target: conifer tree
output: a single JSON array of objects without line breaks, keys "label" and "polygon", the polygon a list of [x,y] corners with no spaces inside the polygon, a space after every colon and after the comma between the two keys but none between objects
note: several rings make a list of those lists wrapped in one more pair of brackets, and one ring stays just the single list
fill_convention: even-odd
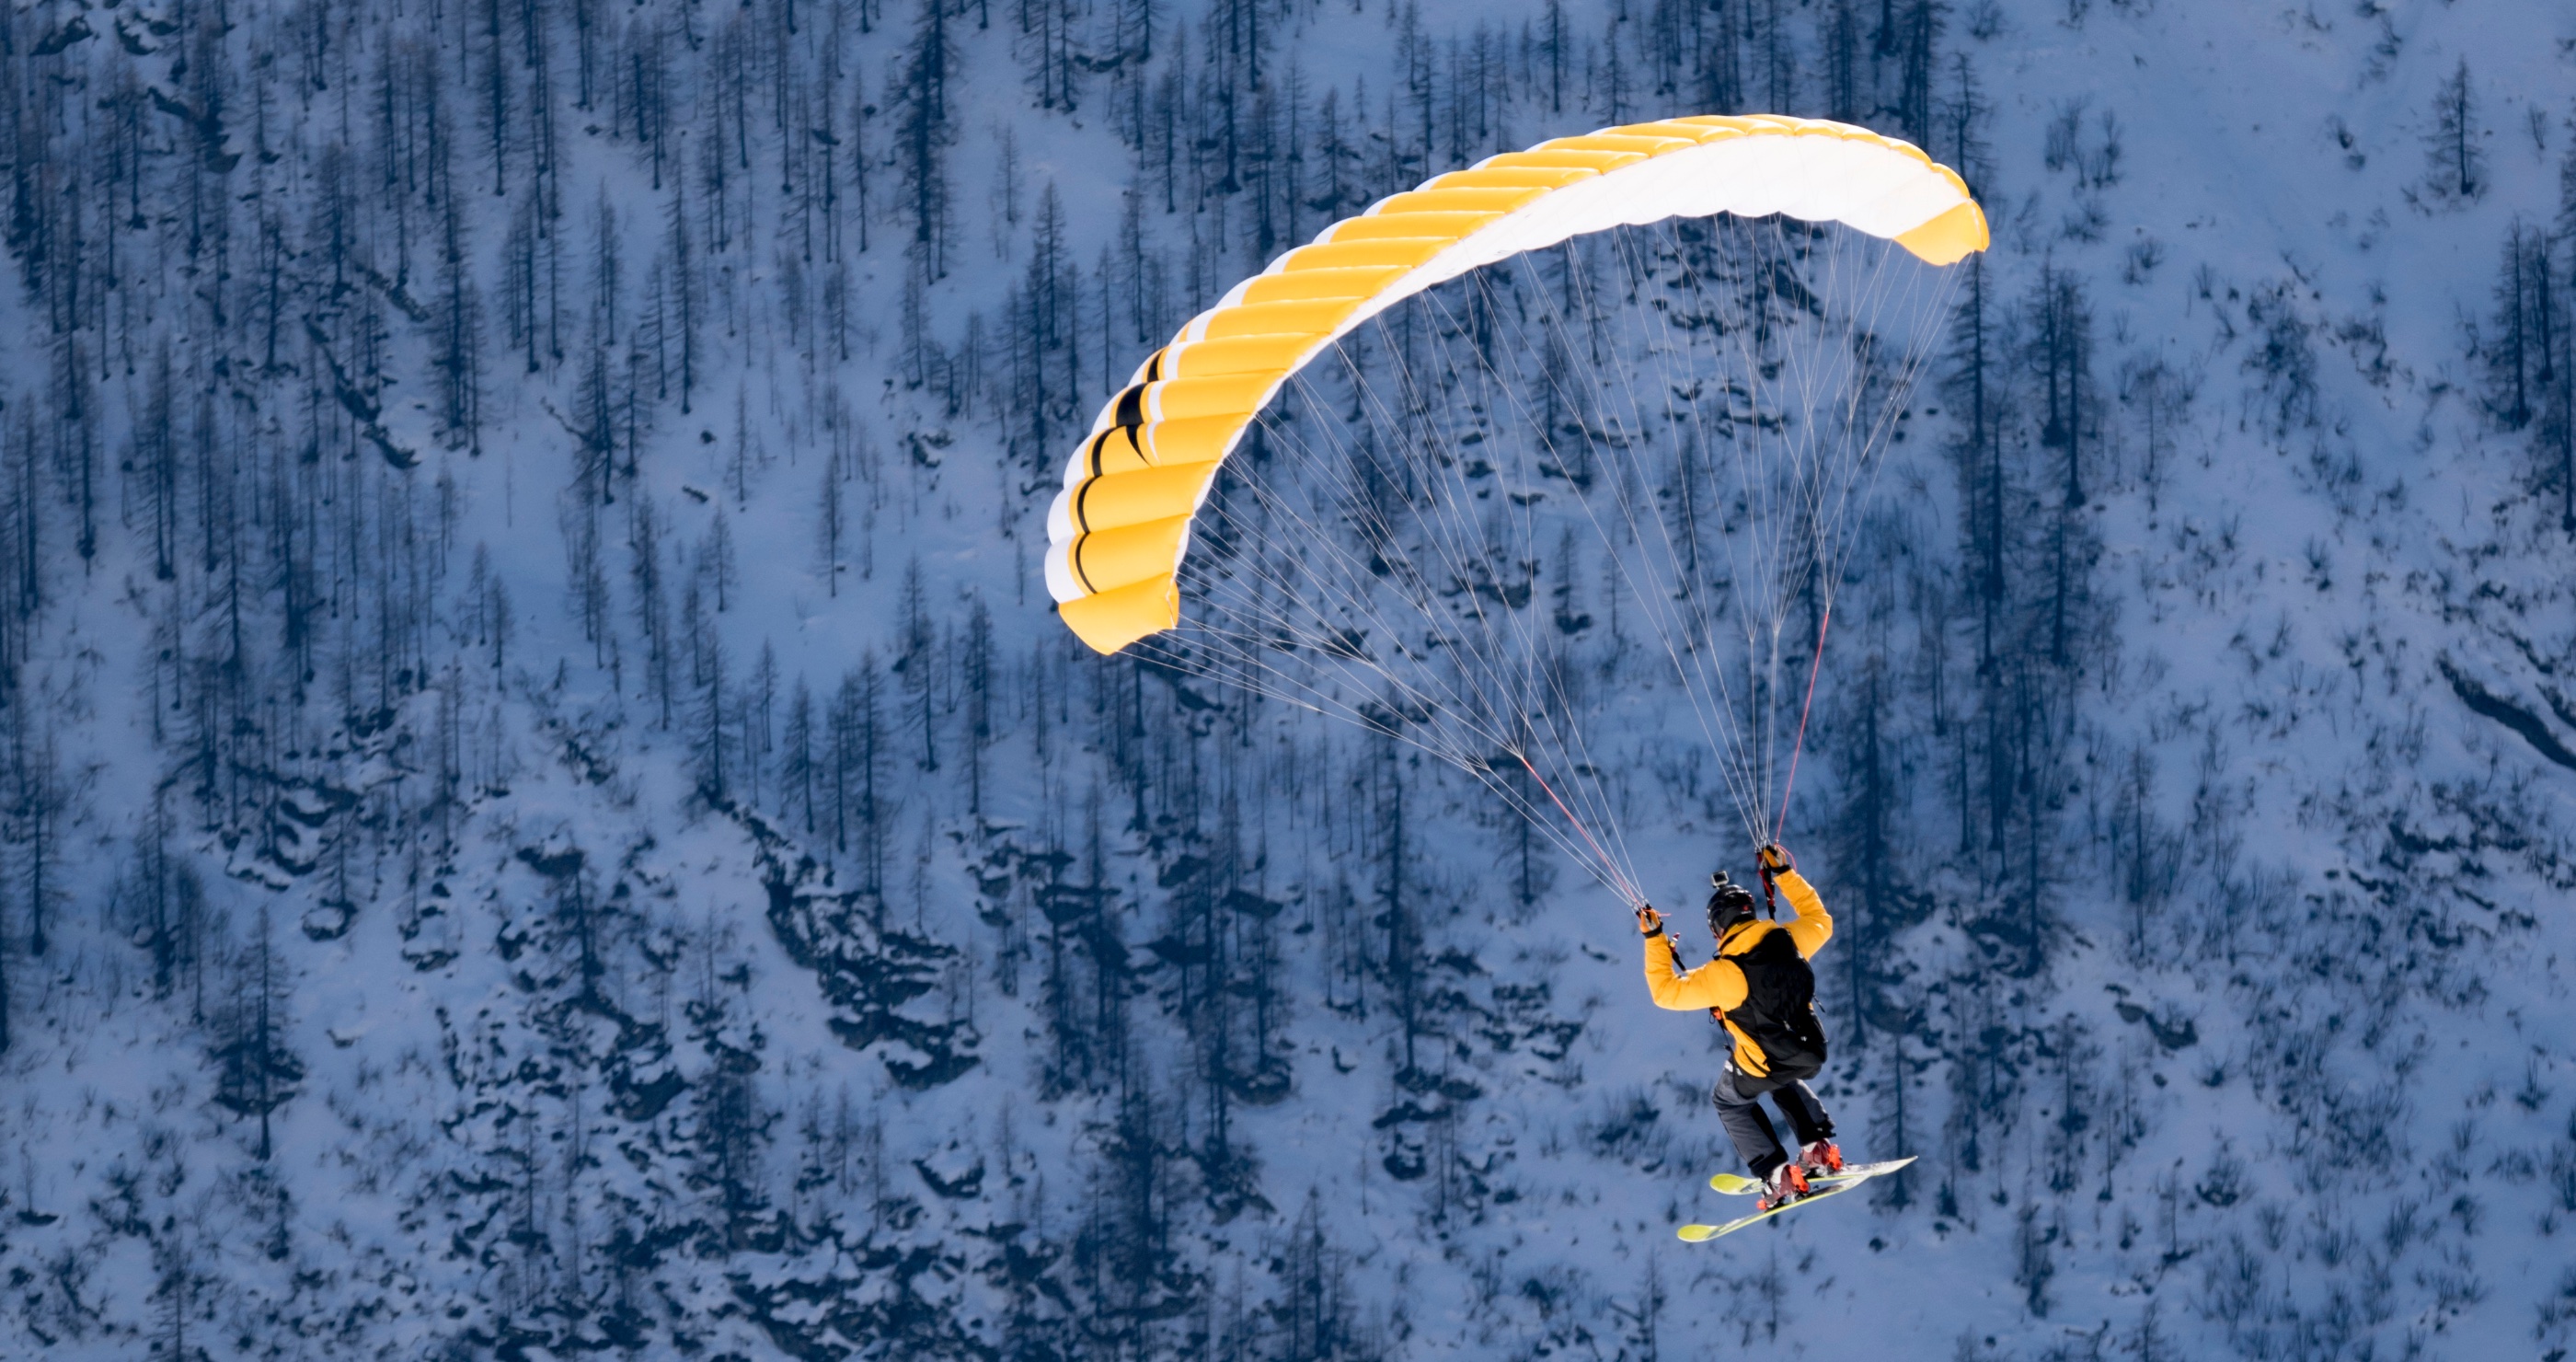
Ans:
[{"label": "conifer tree", "polygon": [[2434,199],[2458,202],[2477,200],[2486,192],[2485,155],[2469,69],[2465,56],[2437,90],[2432,109],[2432,127],[2424,134],[2427,157],[2426,188]]},{"label": "conifer tree", "polygon": [[235,976],[218,1029],[214,1058],[218,1067],[216,1103],[242,1117],[256,1117],[260,1125],[255,1157],[265,1163],[273,1152],[271,1114],[294,1097],[305,1070],[302,1063],[285,1044],[288,980],[276,954],[268,909],[260,908],[254,937],[235,962]]}]

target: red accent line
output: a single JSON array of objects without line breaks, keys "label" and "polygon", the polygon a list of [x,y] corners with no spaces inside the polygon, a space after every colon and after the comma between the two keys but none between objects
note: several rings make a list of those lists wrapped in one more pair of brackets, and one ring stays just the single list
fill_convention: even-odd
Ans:
[{"label": "red accent line", "polygon": [[1627,894],[1636,905],[1642,906],[1644,901],[1637,895],[1633,885],[1628,884],[1616,865],[1584,826],[1534,767],[1525,753],[1513,753],[1538,783],[1599,858],[1603,866],[1621,881],[1616,887]]},{"label": "red accent line", "polygon": [[1819,632],[1811,672],[1792,758],[1784,785],[1783,800],[1771,841],[1778,842],[1785,829],[1785,821],[1796,771],[1811,708],[1826,632],[1830,622],[1830,604],[1820,616]]}]

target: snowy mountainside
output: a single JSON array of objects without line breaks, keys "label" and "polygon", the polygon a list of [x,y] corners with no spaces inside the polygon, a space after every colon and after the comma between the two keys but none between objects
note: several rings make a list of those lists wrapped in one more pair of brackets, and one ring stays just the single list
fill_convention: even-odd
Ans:
[{"label": "snowy mountainside", "polygon": [[[745,6],[18,5],[0,18],[10,295],[0,427],[0,653],[9,721],[0,805],[0,1354],[54,1357],[1627,1357],[1783,1352],[1964,1358],[2564,1356],[2576,1327],[2576,1079],[2567,973],[2576,645],[2569,604],[2576,29],[2540,10],[1633,0],[1606,6],[764,0]],[[1845,590],[1790,832],[1839,921],[1818,971],[1837,1056],[1821,1088],[1854,1152],[1922,1157],[1908,1179],[1712,1246],[1674,1243],[1732,1157],[1706,1104],[1719,1033],[1645,1005],[1625,915],[1456,772],[1301,715],[1073,645],[1035,582],[1045,506],[1070,441],[1162,336],[1280,249],[1426,175],[1553,134],[1672,113],[1761,109],[1847,118],[1914,139],[1965,172],[1998,226]],[[1693,764],[1642,751],[1614,792],[1649,885],[1687,910],[1711,858],[1742,856]]]}]

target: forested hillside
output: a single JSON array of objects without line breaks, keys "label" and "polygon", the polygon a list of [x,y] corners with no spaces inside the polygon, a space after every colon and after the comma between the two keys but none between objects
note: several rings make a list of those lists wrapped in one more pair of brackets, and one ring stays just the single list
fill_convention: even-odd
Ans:
[{"label": "forested hillside", "polygon": [[[57,1358],[1665,1358],[1767,1353],[2004,1359],[2563,1357],[2576,1342],[2576,931],[2576,21],[2541,7],[1875,0],[745,0],[739,5],[588,0],[39,0],[0,12],[0,1099],[0,1355]],[[1039,579],[1049,497],[1094,412],[1177,327],[1290,245],[1430,175],[1557,134],[1709,111],[1834,117],[1912,140],[1962,173],[1994,221],[1890,451],[1835,616],[1787,834],[1838,920],[1817,972],[1836,1057],[1821,1087],[1855,1156],[1920,1158],[1906,1178],[1708,1246],[1673,1241],[1733,1157],[1706,1102],[1724,1039],[1706,1019],[1647,1006],[1624,906],[1470,775],[1377,734],[1073,640]],[[1692,920],[1711,865],[1751,866],[1697,737],[1635,710],[1597,774],[1653,896]],[[1573,540],[1497,608],[1543,614],[1600,705],[1651,695],[1654,662]],[[1652,287],[1597,241],[1552,262],[1607,383],[1647,362]]]}]

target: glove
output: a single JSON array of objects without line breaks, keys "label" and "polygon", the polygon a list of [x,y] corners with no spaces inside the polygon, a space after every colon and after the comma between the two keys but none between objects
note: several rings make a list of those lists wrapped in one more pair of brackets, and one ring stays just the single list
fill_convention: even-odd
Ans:
[{"label": "glove", "polygon": [[1765,843],[1758,851],[1759,863],[1765,872],[1771,874],[1796,870],[1796,863],[1793,856],[1780,843]]},{"label": "glove", "polygon": [[1649,905],[1640,905],[1636,911],[1638,927],[1642,936],[1650,938],[1661,935],[1663,931],[1663,923],[1660,913]]}]

